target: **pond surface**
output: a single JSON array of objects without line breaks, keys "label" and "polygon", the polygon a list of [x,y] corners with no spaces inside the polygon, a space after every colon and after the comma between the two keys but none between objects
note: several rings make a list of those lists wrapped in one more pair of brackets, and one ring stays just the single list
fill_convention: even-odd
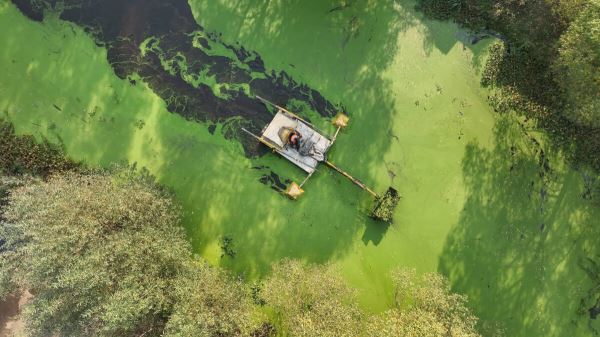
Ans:
[{"label": "pond surface", "polygon": [[[490,39],[471,45],[465,42],[468,34],[453,24],[424,20],[411,1],[272,1],[260,4],[247,0],[193,0],[177,9],[195,20],[182,35],[138,36],[134,26],[131,41],[144,41],[129,56],[140,62],[135,65],[110,53],[101,41],[82,29],[82,16],[66,21],[48,11],[42,23],[31,20],[7,1],[0,2],[0,115],[14,122],[18,131],[63,144],[69,156],[102,167],[121,160],[148,168],[161,182],[173,189],[184,208],[184,223],[195,250],[210,261],[254,281],[267,273],[271,263],[285,257],[337,264],[350,282],[360,290],[360,301],[366,310],[378,312],[392,304],[389,270],[399,265],[415,267],[419,272],[438,271],[449,277],[454,290],[468,295],[486,333],[502,328],[508,336],[589,336],[591,328],[599,326],[580,305],[592,283],[578,264],[597,253],[600,211],[590,193],[591,173],[570,168],[531,123],[512,116],[497,116],[486,100],[490,92],[480,87],[479,80]],[[329,116],[341,109],[351,116],[350,126],[341,132],[329,158],[381,193],[392,185],[404,196],[395,212],[395,222],[390,227],[367,218],[371,197],[324,166],[307,182],[303,198],[294,202],[283,197],[272,188],[287,180],[302,181],[304,173],[284,160],[257,147],[238,134],[240,124],[259,129],[270,117],[270,111],[250,98],[255,93],[290,107],[330,133]],[[201,49],[213,66],[209,70],[195,63]],[[138,23],[127,20],[121,32]]]}]

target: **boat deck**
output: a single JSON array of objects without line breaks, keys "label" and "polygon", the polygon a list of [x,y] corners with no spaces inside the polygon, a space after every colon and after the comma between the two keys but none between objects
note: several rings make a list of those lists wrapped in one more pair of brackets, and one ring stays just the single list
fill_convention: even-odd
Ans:
[{"label": "boat deck", "polygon": [[[331,140],[317,132],[306,123],[294,115],[281,110],[279,110],[270,123],[265,128],[262,133],[262,139],[270,143],[277,152],[290,161],[310,174],[314,172],[319,163],[325,160],[325,156],[332,143]],[[302,137],[300,148],[306,155],[301,154],[298,150],[291,146],[285,144],[280,138],[279,133],[282,128],[290,128],[296,130]]]}]

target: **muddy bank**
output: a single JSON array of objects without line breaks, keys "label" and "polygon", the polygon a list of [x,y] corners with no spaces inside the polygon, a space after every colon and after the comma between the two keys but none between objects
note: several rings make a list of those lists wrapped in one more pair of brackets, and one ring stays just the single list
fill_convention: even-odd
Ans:
[{"label": "muddy bank", "polygon": [[23,335],[24,331],[24,323],[19,316],[24,305],[31,299],[32,295],[27,291],[19,295],[11,295],[0,301],[0,337],[19,336]]},{"label": "muddy bank", "polygon": [[[183,0],[134,0],[130,1],[110,0],[95,0],[83,2],[74,0],[58,1],[52,0],[40,5],[34,0],[13,0],[14,4],[30,19],[40,21],[49,13],[59,12],[62,20],[72,22],[84,28],[95,40],[98,45],[106,47],[108,60],[117,76],[122,79],[128,79],[132,85],[136,85],[138,76],[149,85],[152,90],[166,102],[169,111],[195,121],[227,124],[222,130],[227,138],[238,138],[240,125],[257,131],[271,119],[271,113],[253,95],[260,95],[280,105],[303,105],[325,117],[332,116],[339,108],[329,101],[318,91],[296,81],[284,71],[268,71],[259,53],[247,50],[241,44],[232,45],[225,43],[215,32],[208,32],[201,26],[197,24],[187,1]],[[256,147],[254,142],[245,137],[241,139],[247,154],[255,154]]]}]

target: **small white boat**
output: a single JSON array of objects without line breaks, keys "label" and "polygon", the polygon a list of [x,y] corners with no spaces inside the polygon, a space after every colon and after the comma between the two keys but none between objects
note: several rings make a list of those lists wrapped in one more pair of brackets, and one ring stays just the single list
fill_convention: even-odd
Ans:
[{"label": "small white boat", "polygon": [[[295,199],[304,192],[301,188],[315,171],[319,163],[323,162],[330,166],[333,165],[327,161],[327,153],[333,144],[340,129],[346,126],[349,119],[346,115],[340,113],[336,117],[333,122],[337,127],[337,131],[331,139],[319,132],[312,124],[286,109],[275,104],[259,96],[255,96],[260,100],[277,108],[277,112],[271,122],[263,128],[260,137],[243,128],[243,130],[309,174],[300,185],[294,183],[287,189],[286,194]],[[293,144],[292,135],[297,135],[296,144]]]},{"label": "small white boat", "polygon": [[[263,129],[260,142],[267,143],[281,155],[310,174],[314,172],[319,162],[325,162],[327,152],[332,145],[332,141],[309,126],[308,122],[301,119],[295,115],[280,109],[276,114],[271,122]],[[298,135],[299,140],[296,146],[289,139],[294,135]]]}]

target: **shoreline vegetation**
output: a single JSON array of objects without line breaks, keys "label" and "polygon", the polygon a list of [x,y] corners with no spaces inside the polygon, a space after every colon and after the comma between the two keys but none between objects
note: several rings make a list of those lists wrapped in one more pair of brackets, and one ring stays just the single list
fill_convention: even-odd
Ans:
[{"label": "shoreline vegetation", "polygon": [[535,122],[549,134],[553,146],[562,151],[575,166],[589,166],[600,172],[600,33],[600,0],[561,0],[557,1],[541,0],[528,1],[462,0],[447,1],[437,0],[419,0],[416,9],[432,19],[451,20],[476,32],[494,32],[504,38],[490,46],[490,56],[485,66],[481,84],[498,90],[488,99],[497,112],[504,113],[514,111]]},{"label": "shoreline vegetation", "polygon": [[271,274],[259,283],[249,284],[219,267],[210,266],[203,258],[195,256],[179,222],[180,210],[169,191],[157,184],[149,172],[131,167],[117,166],[109,170],[89,169],[64,157],[60,149],[44,142],[38,145],[31,136],[17,136],[9,122],[0,121],[0,141],[3,151],[11,150],[12,156],[0,162],[0,216],[0,297],[4,299],[22,293],[32,293],[18,318],[24,326],[24,334],[31,336],[265,336],[454,336],[458,337],[477,336],[477,319],[470,311],[466,297],[451,292],[448,281],[438,273],[417,275],[414,270],[399,268],[390,275],[394,284],[393,307],[381,314],[368,314],[358,307],[355,290],[347,284],[333,265],[315,265],[293,260],[283,260],[273,265]]}]

